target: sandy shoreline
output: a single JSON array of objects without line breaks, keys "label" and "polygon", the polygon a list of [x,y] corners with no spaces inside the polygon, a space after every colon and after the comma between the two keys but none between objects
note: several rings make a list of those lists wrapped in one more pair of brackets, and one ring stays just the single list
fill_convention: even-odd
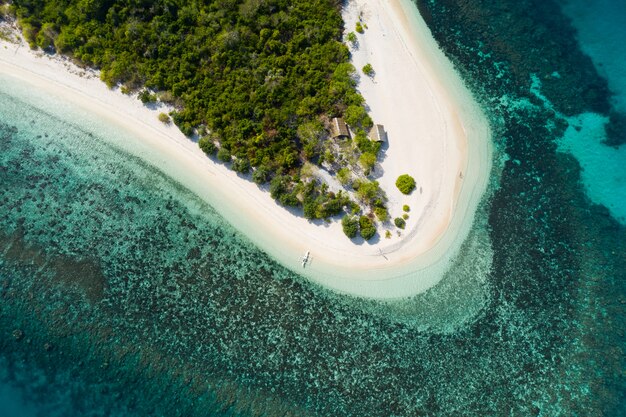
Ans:
[{"label": "sandy shoreline", "polygon": [[[189,188],[216,208],[226,219],[279,262],[323,285],[345,293],[376,298],[398,298],[421,292],[438,282],[469,232],[477,205],[486,188],[491,164],[490,132],[487,121],[447,59],[443,56],[410,0],[352,0],[343,12],[347,30],[352,30],[360,13],[368,28],[359,38],[359,48],[353,51],[353,63],[358,70],[368,61],[376,71],[374,78],[361,77],[359,88],[368,103],[375,122],[384,124],[389,136],[389,147],[377,172],[382,174],[378,180],[389,196],[390,213],[394,217],[400,215],[403,203],[411,206],[411,216],[401,237],[386,239],[382,236],[376,242],[355,244],[344,236],[338,220],[327,224],[314,224],[277,205],[267,193],[251,182],[243,180],[227,168],[210,160],[174,127],[164,125],[157,120],[158,110],[150,110],[135,99],[109,89],[95,76],[79,76],[80,69],[67,70],[72,65],[30,51],[24,46],[0,43],[0,72],[30,84],[39,90],[74,104],[126,130],[149,147],[150,153],[140,155]],[[401,173],[409,173],[416,178],[419,189],[407,198],[394,187],[395,179]],[[308,249],[311,253],[311,263],[304,271],[298,259]]]}]

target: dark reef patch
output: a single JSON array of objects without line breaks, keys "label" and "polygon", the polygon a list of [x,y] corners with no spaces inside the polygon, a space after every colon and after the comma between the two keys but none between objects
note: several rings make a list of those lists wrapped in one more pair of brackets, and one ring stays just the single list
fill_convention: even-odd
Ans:
[{"label": "dark reef patch", "polygon": [[605,125],[605,129],[607,138],[605,143],[610,146],[617,147],[626,144],[626,113],[622,112],[615,111],[611,111],[609,115],[609,122]]},{"label": "dark reef patch", "polygon": [[[507,305],[514,303],[526,314],[543,316],[536,331],[549,346],[570,346],[555,357],[552,350],[540,350],[546,359],[556,366],[554,370],[562,391],[573,385],[589,387],[588,394],[580,396],[561,391],[560,411],[546,415],[567,414],[614,416],[626,414],[625,388],[626,382],[620,371],[626,364],[623,348],[626,304],[626,229],[609,216],[607,208],[592,204],[584,193],[580,181],[580,166],[573,157],[556,151],[556,140],[563,135],[565,124],[530,91],[534,75],[541,81],[541,93],[549,99],[556,110],[566,115],[591,112],[613,115],[607,129],[618,130],[618,135],[609,135],[610,145],[619,145],[619,118],[609,105],[610,96],[606,81],[598,75],[589,58],[580,51],[569,22],[553,1],[505,1],[497,3],[479,0],[461,1],[416,1],[436,39],[495,117],[505,121],[502,136],[509,159],[502,174],[499,192],[494,195],[490,217],[492,244],[496,248],[492,282],[496,297]],[[546,411],[537,405],[533,412]],[[495,315],[487,319],[497,320]]]},{"label": "dark reef patch", "polygon": [[28,265],[40,269],[45,268],[51,276],[51,281],[65,287],[71,291],[77,290],[92,304],[101,300],[104,294],[105,278],[97,264],[89,260],[78,260],[65,256],[58,256],[51,259],[46,256],[43,249],[26,244],[23,238],[23,234],[19,228],[11,236],[0,235],[0,246],[4,262],[22,265]]}]

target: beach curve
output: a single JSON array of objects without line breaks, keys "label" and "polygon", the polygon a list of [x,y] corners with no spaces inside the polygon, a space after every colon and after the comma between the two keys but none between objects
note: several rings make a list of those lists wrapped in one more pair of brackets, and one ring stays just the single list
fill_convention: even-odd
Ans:
[{"label": "beach curve", "polygon": [[[408,1],[356,1],[349,3],[344,13],[347,29],[365,6],[372,15],[363,17],[368,28],[360,39],[359,49],[353,52],[353,63],[359,69],[359,59],[370,59],[376,71],[374,79],[362,78],[359,87],[367,102],[375,122],[384,124],[389,136],[389,147],[379,169],[384,173],[378,180],[389,196],[389,205],[393,216],[405,201],[394,186],[397,174],[411,171],[423,192],[410,197],[411,217],[402,236],[386,240],[383,236],[375,243],[354,244],[343,235],[339,222],[315,224],[281,207],[253,183],[239,178],[236,173],[210,160],[174,127],[164,125],[157,120],[158,111],[143,107],[139,101],[110,90],[95,76],[88,77],[76,75],[82,71],[59,59],[49,59],[43,54],[36,55],[26,48],[4,43],[0,49],[0,72],[20,79],[63,100],[70,101],[127,130],[149,147],[150,151],[140,155],[214,206],[226,219],[282,264],[329,288],[353,295],[384,299],[406,297],[426,290],[440,280],[469,232],[476,208],[486,188],[491,166],[491,147],[489,126],[479,107],[435,42],[413,4]],[[405,63],[406,74],[399,78],[393,62],[395,58]],[[301,269],[300,256],[310,250],[311,260],[306,269]],[[407,86],[426,91],[427,95],[407,93]],[[428,138],[427,143],[417,147],[415,137]],[[374,15],[384,30],[379,30],[371,19]],[[414,127],[410,120],[417,121],[419,126]],[[375,50],[376,55],[362,55]],[[386,108],[394,108],[392,115]]]}]

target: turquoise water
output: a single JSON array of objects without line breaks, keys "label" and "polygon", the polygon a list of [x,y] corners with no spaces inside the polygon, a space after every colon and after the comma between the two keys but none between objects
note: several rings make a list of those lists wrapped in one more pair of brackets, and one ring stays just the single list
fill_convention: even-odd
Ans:
[{"label": "turquoise water", "polygon": [[[591,85],[587,91],[605,91],[589,66],[577,74],[567,60],[581,60],[567,38],[555,43],[509,39],[511,13],[519,13],[538,27],[535,37],[557,32],[543,16],[559,16],[549,6],[528,17],[528,5],[511,2],[502,17],[488,4],[476,0],[463,9],[458,1],[422,3],[438,41],[468,78],[492,121],[498,147],[506,157],[460,258],[482,246],[471,242],[491,241],[494,252],[487,279],[481,278],[483,265],[467,266],[461,259],[441,283],[421,296],[391,305],[332,295],[281,267],[222,219],[211,207],[149,164],[115,146],[127,139],[84,115],[1,76],[0,111],[0,416],[388,416],[443,415],[492,416],[625,415],[624,348],[626,289],[626,231],[609,209],[596,205],[577,159],[559,149],[571,125],[563,118],[609,113],[610,97],[603,94],[570,94],[574,86]],[[573,142],[593,140],[594,131],[581,130]],[[540,67],[544,56],[559,56],[564,60]],[[545,50],[521,50],[526,45],[548,45]],[[542,79],[539,98],[532,77]],[[603,188],[618,187],[607,175]],[[616,149],[593,141],[598,150]]]},{"label": "turquoise water", "polygon": [[[39,411],[35,405],[26,398],[22,390],[10,383],[5,383],[4,385],[0,385],[0,404],[2,404],[2,411],[4,416],[9,417],[35,417]],[[2,381],[6,381],[9,377],[6,374],[2,376]],[[2,364],[2,368],[6,369],[6,364]]]},{"label": "turquoise water", "polygon": [[599,73],[607,79],[609,88],[613,94],[611,99],[616,108],[620,111],[626,111],[626,73],[623,68],[626,60],[626,15],[626,2],[610,0],[595,0],[591,1],[573,0],[563,1],[563,10],[571,20],[577,32],[577,38],[583,51],[592,59]]},{"label": "turquoise water", "polygon": [[[3,310],[3,330],[11,348],[36,345],[34,353],[43,354],[44,363],[57,352],[57,337],[47,335],[34,342],[27,325],[50,327],[51,333],[79,333],[68,349],[83,352],[74,345],[111,344],[125,348],[124,356],[151,355],[193,358],[202,364],[198,384],[208,391],[222,384],[261,385],[273,386],[286,375],[275,372],[287,362],[311,361],[303,351],[320,342],[319,337],[330,337],[322,363],[324,374],[337,365],[331,353],[338,351],[330,327],[341,334],[346,318],[356,319],[351,340],[375,322],[393,328],[403,322],[409,328],[448,333],[477,317],[488,298],[484,267],[480,262],[468,266],[461,259],[440,287],[412,300],[382,304],[334,296],[281,268],[221,218],[210,206],[145,162],[122,151],[113,144],[127,141],[124,137],[103,139],[101,131],[104,127],[67,103],[61,106],[56,100],[2,75],[6,88],[0,95],[0,112],[3,116],[2,133],[2,207],[0,247],[5,298],[14,309]],[[47,402],[56,395],[64,399],[62,388],[49,381],[54,391],[37,400],[46,408],[46,414],[81,415],[72,400]],[[121,361],[106,350],[87,347],[87,359],[77,362],[97,362],[95,369],[106,374],[101,364]],[[473,233],[462,253],[474,253],[488,237],[483,223]],[[40,306],[35,317],[22,318],[31,312],[15,294],[28,294],[29,303]],[[360,357],[346,348],[346,340],[337,343],[347,356],[344,372]],[[300,365],[291,382],[290,392],[299,392],[298,383],[309,368]],[[264,373],[238,375],[233,369],[268,367]],[[11,379],[27,379],[28,370],[19,378],[7,374],[5,390],[16,391]],[[50,377],[45,368],[29,370],[47,382]],[[259,348],[257,362],[250,362],[252,346]],[[97,329],[96,334],[78,331],[75,327]],[[54,380],[66,369],[53,370]],[[167,349],[152,352],[154,343]],[[115,338],[101,339],[100,331]],[[20,383],[26,387],[36,382],[27,380]],[[43,349],[46,343],[55,346],[52,350]],[[104,401],[104,410],[112,406]],[[293,322],[304,322],[294,328]]]},{"label": "turquoise water", "polygon": [[606,139],[605,128],[609,118],[593,113],[586,113],[568,118],[569,126],[560,142],[560,149],[571,153],[576,157],[582,168],[581,176],[588,195],[593,201],[608,208],[614,218],[626,226],[626,146],[612,147],[605,144]]},{"label": "turquoise water", "polygon": [[[619,114],[623,121],[616,129],[622,144],[626,142],[626,68],[626,2],[603,0],[587,1],[571,0],[564,4],[564,10],[574,25],[582,50],[591,57],[599,73],[606,78],[612,94],[610,99],[614,109],[614,114]],[[579,161],[583,169],[582,178],[589,195],[593,201],[606,206],[614,217],[626,225],[626,145],[605,147],[607,140],[606,127],[611,118],[593,113],[574,116],[569,120],[570,127],[562,139],[563,149],[571,152]]]}]

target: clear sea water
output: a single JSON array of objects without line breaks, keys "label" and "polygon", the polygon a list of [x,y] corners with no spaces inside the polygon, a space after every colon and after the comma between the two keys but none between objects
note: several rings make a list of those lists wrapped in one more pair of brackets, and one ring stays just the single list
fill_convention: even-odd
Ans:
[{"label": "clear sea water", "polygon": [[[436,287],[413,299],[386,304],[338,296],[318,288],[274,262],[219,216],[211,207],[145,161],[120,150],[97,123],[53,109],[46,98],[0,76],[0,352],[0,416],[413,416],[417,415],[520,416],[626,416],[625,381],[626,231],[621,213],[626,202],[623,172],[624,147],[611,147],[602,143],[606,116],[589,110],[564,117],[542,93],[547,87],[535,82],[523,97],[508,78],[507,66],[489,60],[490,51],[457,42],[458,51],[469,50],[464,75],[480,81],[482,71],[503,83],[477,92],[493,122],[497,143],[508,159],[495,179],[490,199],[481,209],[472,237],[492,240],[493,264],[486,280],[455,269]],[[566,12],[593,4],[595,13],[581,13],[574,26],[608,30],[624,10],[612,2],[569,1]],[[611,101],[619,109],[619,71],[607,69],[616,59],[598,50],[607,44],[585,40],[584,30],[578,29],[582,50],[589,54],[615,94]],[[471,239],[462,253],[472,252]]]},{"label": "clear sea water", "polygon": [[[612,94],[611,101],[616,111],[626,116],[626,19],[626,2],[610,0],[597,0],[591,1],[569,0],[563,4],[567,16],[572,19],[582,50],[589,55],[598,71],[607,81]],[[596,202],[606,206],[614,217],[626,225],[626,146],[614,147],[604,146],[606,135],[604,125],[608,122],[608,118],[601,115],[591,113],[574,116],[570,121],[570,127],[563,138],[562,143],[563,148],[571,152],[579,161],[583,169],[582,178],[590,197]],[[626,126],[624,126],[621,135],[626,139]]]}]

